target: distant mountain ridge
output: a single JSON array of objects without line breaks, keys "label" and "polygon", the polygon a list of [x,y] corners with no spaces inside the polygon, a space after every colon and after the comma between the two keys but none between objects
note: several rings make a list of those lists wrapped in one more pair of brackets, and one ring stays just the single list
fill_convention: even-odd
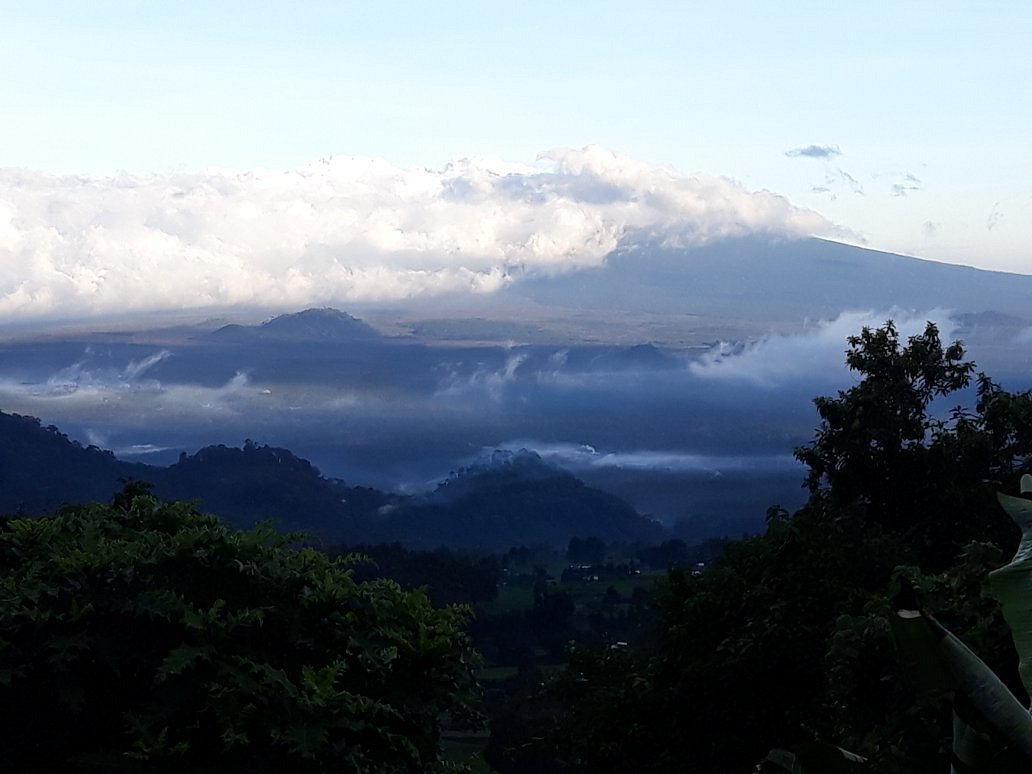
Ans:
[{"label": "distant mountain ridge", "polygon": [[594,535],[608,541],[656,542],[666,534],[660,525],[640,515],[624,501],[586,485],[568,473],[545,463],[534,453],[511,455],[463,473],[460,486],[443,485],[427,498],[402,497],[324,477],[310,463],[287,450],[245,442],[243,447],[209,446],[192,455],[182,454],[178,462],[166,468],[122,461],[96,447],[83,447],[52,426],[44,427],[36,418],[0,412],[0,514],[48,515],[65,503],[108,501],[129,479],[152,483],[154,494],[165,499],[198,500],[200,510],[215,513],[238,526],[248,527],[261,520],[274,520],[281,529],[308,533],[328,543],[395,542],[418,547],[448,546],[484,550],[505,550],[516,544],[564,546],[574,536]]},{"label": "distant mountain ridge", "polygon": [[617,309],[622,312],[706,314],[757,320],[833,316],[846,309],[949,309],[961,312],[996,311],[1028,319],[1032,316],[1032,276],[985,270],[888,253],[815,238],[795,240],[745,236],[686,249],[656,248],[619,249],[608,257],[604,265],[554,277],[535,277],[521,280],[503,291],[509,296],[529,299],[538,304],[576,309]]}]

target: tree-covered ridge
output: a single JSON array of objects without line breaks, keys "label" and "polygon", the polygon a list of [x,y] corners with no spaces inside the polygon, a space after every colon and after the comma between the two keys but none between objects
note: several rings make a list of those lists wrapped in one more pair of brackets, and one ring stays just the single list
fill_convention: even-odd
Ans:
[{"label": "tree-covered ridge", "polygon": [[49,519],[5,519],[0,528],[0,726],[3,730],[4,766],[16,771],[284,771],[423,772],[438,762],[441,717],[469,715],[474,658],[462,629],[466,614],[459,608],[434,609],[423,593],[402,591],[392,580],[356,582],[349,567],[314,550],[291,548],[286,537],[265,527],[243,533],[184,504],[163,502],[129,489],[113,504],[72,507]]},{"label": "tree-covered ridge", "polygon": [[377,510],[395,498],[373,488],[349,486],[342,481],[324,476],[307,460],[298,457],[286,449],[256,444],[248,439],[240,449],[222,445],[205,447],[193,455],[183,454],[175,465],[150,472],[148,479],[154,486],[155,493],[167,499],[198,499],[205,511],[216,513],[240,526],[248,526],[257,521],[272,519],[281,530],[301,530],[321,539],[336,541],[358,541],[367,537],[367,528]]},{"label": "tree-covered ridge", "polygon": [[38,418],[0,412],[0,513],[21,513],[35,515],[51,513],[64,502],[107,500],[119,487],[119,478],[141,478],[149,466],[121,462],[111,453],[92,446],[85,447],[70,438],[53,425],[44,426]]},{"label": "tree-covered ridge", "polygon": [[282,530],[303,530],[332,539],[360,539],[361,520],[391,499],[387,494],[365,487],[352,487],[339,480],[325,477],[310,463],[287,450],[246,441],[242,447],[208,446],[191,455],[181,454],[178,463],[165,467],[126,462],[94,446],[84,447],[52,426],[44,427],[38,418],[0,412],[0,513],[51,514],[65,503],[105,501],[127,480],[144,480],[152,484],[156,495],[166,499],[198,500],[205,511],[216,513],[237,526],[247,528],[262,520],[275,520]]},{"label": "tree-covered ridge", "polygon": [[464,468],[443,483],[426,499],[403,502],[384,524],[381,539],[392,540],[405,539],[405,535],[420,535],[419,545],[432,547],[439,545],[498,551],[517,545],[539,543],[555,546],[565,546],[572,536],[590,534],[608,540],[651,543],[661,540],[666,530],[658,523],[641,515],[620,498],[588,486],[571,474],[545,462],[534,452],[523,450],[517,452],[496,452],[489,462]]},{"label": "tree-covered ridge", "polygon": [[126,480],[142,480],[152,484],[155,495],[168,500],[196,500],[204,511],[217,514],[239,528],[249,528],[259,521],[272,520],[282,530],[303,531],[327,544],[397,542],[420,547],[452,546],[503,552],[513,545],[541,543],[559,547],[578,534],[596,534],[607,540],[656,541],[665,535],[661,525],[640,515],[622,499],[586,485],[571,474],[546,463],[530,451],[511,456],[500,452],[489,463],[466,468],[428,497],[406,497],[324,476],[313,464],[285,449],[247,441],[240,447],[210,445],[165,467],[125,462],[95,447],[84,448],[54,427],[43,427],[38,419],[0,412],[0,514],[48,515],[67,502],[105,501]]}]

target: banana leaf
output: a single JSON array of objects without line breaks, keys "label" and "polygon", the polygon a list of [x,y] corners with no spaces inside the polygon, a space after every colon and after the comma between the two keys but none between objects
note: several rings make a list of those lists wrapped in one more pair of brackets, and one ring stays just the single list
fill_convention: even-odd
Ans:
[{"label": "banana leaf", "polygon": [[[947,696],[953,699],[954,738],[952,771],[958,774],[995,774],[1032,771],[1032,719],[1028,710],[990,669],[968,647],[925,611],[902,609],[892,616],[892,631],[906,674],[925,694]],[[998,500],[1022,530],[1022,540],[1012,563],[990,573],[990,587],[1002,606],[1004,616],[1011,628],[1018,653],[1020,674],[1027,691],[1032,692],[1032,560],[1032,501],[1000,494]],[[1021,491],[1032,491],[1032,476],[1023,476]]]},{"label": "banana leaf", "polygon": [[[1022,530],[1022,538],[1014,558],[1011,563],[994,571],[989,574],[991,590],[1001,605],[1005,619],[1010,627],[1019,658],[1019,673],[1027,693],[1032,695],[1032,560],[1032,505],[1032,501],[1021,498],[997,494],[1000,504]],[[1021,482],[1021,492],[1032,491],[1032,476],[1024,475]]]},{"label": "banana leaf", "polygon": [[954,720],[953,771],[959,774],[997,774],[1032,771],[1032,717],[991,669],[962,642],[925,611],[899,610],[892,619],[893,634],[906,674],[923,693],[952,698]]},{"label": "banana leaf", "polygon": [[800,745],[794,752],[781,749],[772,749],[761,765],[760,770],[766,772],[787,772],[791,774],[857,774],[864,769],[858,767],[867,762],[865,758],[833,745],[814,742]]}]

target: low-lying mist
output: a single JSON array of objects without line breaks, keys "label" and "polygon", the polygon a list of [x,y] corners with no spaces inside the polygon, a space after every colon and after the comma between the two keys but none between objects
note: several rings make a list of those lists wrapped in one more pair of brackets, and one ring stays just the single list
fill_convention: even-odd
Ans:
[{"label": "low-lying mist", "polygon": [[[943,310],[920,314],[854,312],[800,327],[800,332],[715,344],[703,353],[666,350],[651,346],[428,346],[412,338],[369,341],[226,343],[205,334],[156,345],[142,335],[124,340],[103,337],[8,343],[1,346],[0,409],[37,416],[83,443],[109,449],[122,458],[164,465],[209,444],[241,445],[245,439],[286,448],[310,460],[325,474],[348,482],[412,493],[432,489],[441,479],[499,449],[530,449],[592,485],[621,496],[638,509],[697,538],[761,529],[767,506],[795,507],[803,501],[803,469],[792,459],[793,448],[811,439],[818,420],[811,398],[848,387],[854,379],[843,363],[847,336],[893,317],[904,336],[920,331],[927,319],[938,321],[944,340],[966,331]],[[1011,341],[1009,359],[998,355],[999,340],[974,337],[969,355],[978,361],[980,347],[1004,373],[990,373],[1011,389],[1022,388],[1016,355],[1029,345]]]}]

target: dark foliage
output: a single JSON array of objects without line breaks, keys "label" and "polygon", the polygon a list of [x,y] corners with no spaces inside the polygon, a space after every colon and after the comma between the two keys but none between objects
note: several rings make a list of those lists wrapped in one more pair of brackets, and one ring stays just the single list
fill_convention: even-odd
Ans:
[{"label": "dark foliage", "polygon": [[835,397],[817,397],[814,402],[822,421],[813,442],[796,450],[796,457],[810,468],[806,481],[812,493],[826,493],[835,504],[864,506],[864,519],[902,537],[924,566],[945,570],[969,541],[990,541],[1011,548],[1016,547],[1017,530],[995,503],[995,490],[1001,486],[1014,486],[1032,447],[1032,434],[1027,423],[1032,416],[1032,397],[1006,393],[984,376],[978,377],[978,401],[974,412],[955,409],[948,419],[932,413],[932,401],[967,387],[976,368],[964,359],[964,349],[958,342],[944,348],[935,325],[929,323],[924,332],[902,343],[892,322],[877,330],[866,329],[848,340],[847,364],[861,376],[859,383]]},{"label": "dark foliage", "polygon": [[571,538],[567,546],[566,557],[569,562],[577,564],[600,564],[604,562],[606,553],[606,542],[597,537],[591,536],[585,538],[577,537]]},{"label": "dark foliage", "polygon": [[498,558],[487,555],[472,555],[443,548],[432,551],[409,550],[398,544],[361,544],[348,547],[350,552],[368,557],[370,561],[356,567],[354,571],[356,579],[369,580],[380,578],[393,580],[405,588],[423,588],[434,604],[439,606],[452,604],[489,602],[497,597],[499,576],[501,571]]},{"label": "dark foliage", "polygon": [[296,550],[268,527],[241,533],[184,505],[138,495],[119,498],[114,506],[91,505],[69,508],[54,518],[6,520],[0,529],[0,723],[3,733],[3,766],[14,771],[424,772],[437,765],[441,713],[464,716],[470,709],[473,662],[460,609],[434,609],[422,593],[403,591],[391,581],[356,582],[350,570],[313,549]]},{"label": "dark foliage", "polygon": [[670,569],[688,566],[692,561],[694,552],[691,551],[685,541],[675,538],[664,542],[657,546],[651,546],[641,549],[638,553],[639,560],[647,566],[657,569]]},{"label": "dark foliage", "polygon": [[1017,532],[991,496],[995,488],[1014,488],[1032,453],[1032,394],[1008,394],[985,377],[978,377],[977,405],[938,416],[934,404],[967,385],[974,371],[959,344],[943,346],[934,325],[903,343],[891,323],[850,339],[847,361],[859,376],[858,384],[835,397],[815,400],[822,423],[813,442],[796,453],[810,467],[808,504],[793,514],[772,508],[765,534],[725,544],[723,554],[703,573],[673,570],[655,596],[659,619],[655,653],[577,652],[536,703],[528,695],[528,737],[491,750],[515,772],[520,760],[545,759],[554,771],[749,772],[775,747],[807,749],[815,742],[842,746],[863,754],[879,772],[943,772],[950,766],[949,709],[914,695],[905,683],[887,625],[891,595],[905,583],[951,629],[959,634],[1021,695],[1013,647],[995,602],[982,592],[987,572],[1015,549]]}]

